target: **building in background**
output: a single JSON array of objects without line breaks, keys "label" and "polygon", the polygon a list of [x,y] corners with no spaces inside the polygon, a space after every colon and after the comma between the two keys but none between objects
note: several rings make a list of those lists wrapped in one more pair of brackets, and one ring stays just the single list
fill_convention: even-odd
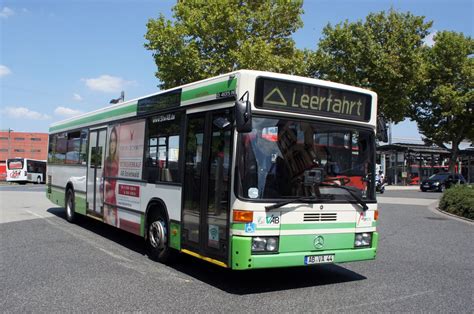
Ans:
[{"label": "building in background", "polygon": [[[448,171],[450,152],[446,149],[436,146],[406,143],[393,143],[395,144],[384,145],[377,147],[377,162],[380,166],[385,176],[385,179],[388,184],[401,185],[418,185],[423,180],[436,173]],[[471,149],[459,150],[458,162],[455,167],[455,172],[462,174],[469,183],[474,183],[474,150]]]},{"label": "building in background", "polygon": [[20,132],[16,132],[12,130],[2,130],[0,133],[0,181],[4,181],[6,178],[6,165],[5,161],[9,158],[13,158],[18,157],[35,159],[40,160],[46,160],[48,152],[48,133]]}]

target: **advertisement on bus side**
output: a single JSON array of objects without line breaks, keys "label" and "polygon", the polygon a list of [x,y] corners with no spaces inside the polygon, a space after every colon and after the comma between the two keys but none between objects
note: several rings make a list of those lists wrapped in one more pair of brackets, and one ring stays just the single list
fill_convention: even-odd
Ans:
[{"label": "advertisement on bus side", "polygon": [[141,180],[142,176],[145,126],[144,120],[129,123],[119,124],[109,126],[108,131],[108,147],[106,157],[104,173],[105,178],[104,217],[105,222],[134,233],[139,233],[140,221],[140,214],[120,209],[120,207],[128,208],[136,211],[140,211],[140,184],[127,180],[119,180],[123,179]]}]

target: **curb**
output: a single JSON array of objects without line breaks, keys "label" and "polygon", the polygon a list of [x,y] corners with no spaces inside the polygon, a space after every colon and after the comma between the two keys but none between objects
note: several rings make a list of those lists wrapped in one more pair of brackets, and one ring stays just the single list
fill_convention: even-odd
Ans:
[{"label": "curb", "polygon": [[474,221],[470,219],[463,217],[458,216],[441,210],[438,206],[439,204],[439,200],[436,201],[431,204],[427,207],[433,212],[442,215],[447,216],[453,219],[453,220],[457,220],[474,226]]}]

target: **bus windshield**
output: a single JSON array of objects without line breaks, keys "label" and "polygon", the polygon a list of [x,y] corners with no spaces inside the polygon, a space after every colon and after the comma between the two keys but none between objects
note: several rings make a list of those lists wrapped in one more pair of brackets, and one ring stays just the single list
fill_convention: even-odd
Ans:
[{"label": "bus windshield", "polygon": [[313,188],[318,188],[321,193],[332,195],[333,201],[354,201],[348,190],[333,187],[329,185],[342,185],[348,188],[365,200],[375,200],[374,183],[374,155],[375,143],[373,131],[348,125],[332,124],[320,122],[260,117],[254,117],[252,121],[253,130],[249,133],[239,134],[239,154],[237,158],[237,192],[239,197],[246,199],[266,200],[283,199],[314,195],[314,191],[304,184],[304,171],[316,168],[323,169],[324,179],[324,184]]},{"label": "bus windshield", "polygon": [[8,159],[7,164],[7,168],[10,170],[14,170],[23,169],[24,164],[24,160],[21,158],[17,159]]}]

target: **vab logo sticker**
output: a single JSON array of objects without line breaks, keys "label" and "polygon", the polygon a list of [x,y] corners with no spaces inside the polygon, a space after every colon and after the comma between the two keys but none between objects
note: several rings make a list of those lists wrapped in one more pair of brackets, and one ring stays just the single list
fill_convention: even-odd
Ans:
[{"label": "vab logo sticker", "polygon": [[324,244],[324,237],[320,235],[319,235],[314,239],[313,244],[316,249],[320,249],[323,248]]}]

